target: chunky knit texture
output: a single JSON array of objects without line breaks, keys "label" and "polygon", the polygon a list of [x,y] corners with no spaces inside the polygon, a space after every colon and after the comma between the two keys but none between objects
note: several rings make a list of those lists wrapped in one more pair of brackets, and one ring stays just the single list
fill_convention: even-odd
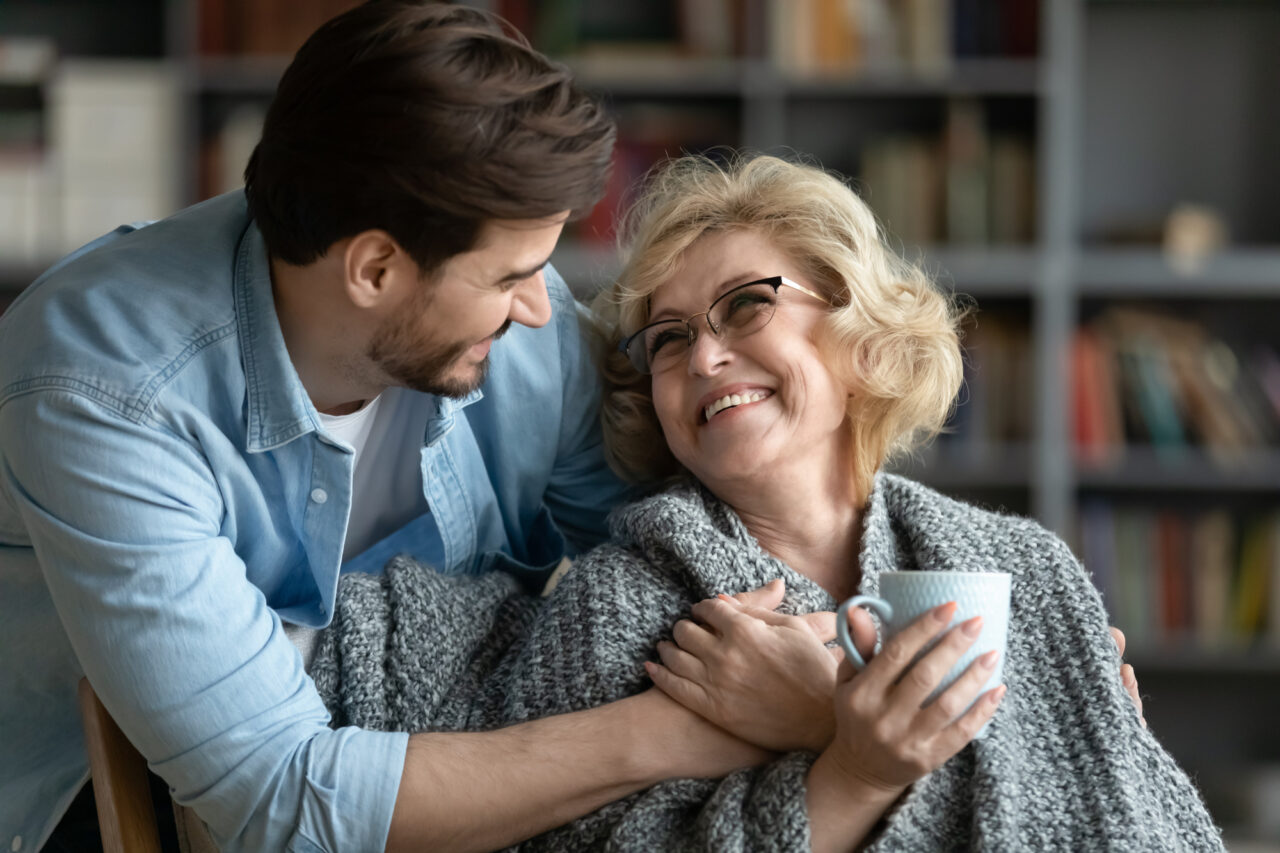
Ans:
[{"label": "chunky knit texture", "polygon": [[[880,474],[864,519],[861,592],[875,594],[882,571],[919,569],[1006,572],[1013,576],[1011,617],[1004,675],[1009,691],[986,736],[913,786],[883,823],[870,849],[888,851],[1001,850],[1222,850],[1220,837],[1191,782],[1139,721],[1118,677],[1119,664],[1099,596],[1066,546],[1034,522],[976,509],[902,478]],[[640,692],[650,686],[641,664],[693,603],[718,593],[746,591],[781,576],[788,587],[780,612],[801,613],[835,607],[826,591],[763,551],[732,510],[698,485],[685,484],[616,512],[611,524],[615,541],[582,557],[546,600],[524,595],[507,575],[446,577],[406,559],[393,560],[382,577],[353,575],[343,578],[335,620],[322,638],[312,675],[338,726],[349,724],[388,730],[482,730],[591,707]],[[518,846],[523,851],[619,850],[802,851],[810,848],[803,782],[813,756],[794,752],[763,768],[740,771],[720,780],[676,780],[656,785]]]}]

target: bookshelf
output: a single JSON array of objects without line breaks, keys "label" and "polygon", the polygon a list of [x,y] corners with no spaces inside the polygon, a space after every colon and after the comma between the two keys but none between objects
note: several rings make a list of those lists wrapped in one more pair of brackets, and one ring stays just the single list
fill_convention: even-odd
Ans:
[{"label": "bookshelf", "polygon": [[[1280,124],[1273,120],[1280,97],[1280,3],[1269,0],[889,0],[617,0],[472,0],[508,16],[605,98],[621,124],[619,179],[597,213],[564,238],[552,259],[578,294],[588,295],[616,271],[610,220],[630,181],[662,154],[729,146],[772,152],[803,152],[854,180],[908,256],[920,258],[949,287],[976,300],[978,327],[970,331],[968,394],[949,435],[902,464],[900,470],[978,503],[1034,515],[1087,556],[1110,549],[1097,563],[1124,572],[1113,543],[1099,542],[1096,518],[1181,518],[1188,532],[1207,514],[1220,513],[1236,537],[1225,547],[1228,598],[1240,568],[1243,532],[1280,510],[1280,445],[1274,437],[1242,447],[1227,462],[1194,435],[1173,453],[1122,433],[1122,453],[1092,457],[1080,448],[1071,354],[1079,331],[1118,307],[1173,317],[1235,344],[1280,348],[1280,232]],[[61,57],[143,59],[175,83],[178,119],[165,143],[179,154],[164,179],[178,202],[191,202],[231,185],[295,41],[345,4],[340,0],[299,4],[276,0],[122,0],[110,9],[90,0],[6,0],[0,7],[0,39],[43,38]],[[1209,644],[1176,629],[1135,633],[1129,656],[1138,667],[1152,727],[1202,785],[1216,815],[1248,849],[1279,850],[1280,742],[1265,711],[1280,704],[1280,568],[1272,568],[1262,627]],[[52,114],[60,62],[8,75],[0,57],[0,223],[30,216],[13,201],[16,166],[51,153],[58,143],[36,118]],[[48,245],[0,246],[0,307],[58,253]],[[1169,215],[1182,204],[1194,204],[1190,250],[1168,251]],[[1165,594],[1160,578],[1181,576],[1146,568],[1134,589],[1152,605]],[[855,30],[830,16],[855,5],[873,17]]]}]

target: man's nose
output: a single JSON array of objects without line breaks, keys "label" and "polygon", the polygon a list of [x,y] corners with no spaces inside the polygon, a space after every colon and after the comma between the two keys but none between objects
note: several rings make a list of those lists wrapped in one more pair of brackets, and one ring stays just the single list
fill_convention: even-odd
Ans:
[{"label": "man's nose", "polygon": [[542,327],[550,320],[552,312],[544,274],[541,270],[534,276],[517,286],[514,293],[509,316],[512,321],[534,328]]}]

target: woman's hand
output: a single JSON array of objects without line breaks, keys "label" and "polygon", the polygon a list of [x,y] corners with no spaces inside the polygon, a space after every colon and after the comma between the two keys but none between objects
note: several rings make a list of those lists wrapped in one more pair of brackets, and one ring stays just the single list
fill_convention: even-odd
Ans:
[{"label": "woman's hand", "polygon": [[[657,646],[662,664],[646,663],[646,669],[656,685],[676,701],[742,739],[773,751],[804,749],[821,752],[830,742],[835,730],[832,699],[836,683],[837,664],[843,653],[824,644],[834,638],[834,614],[826,612],[791,617],[772,612],[781,599],[782,587],[780,580],[750,594],[704,600],[693,607],[693,620],[681,620],[673,630],[674,643],[664,642]],[[869,616],[859,609],[853,616],[853,634],[858,648],[868,654],[874,646],[875,632]]]},{"label": "woman's hand", "polygon": [[863,671],[856,674],[847,660],[840,665],[835,700],[837,736],[811,767],[806,783],[806,800],[811,826],[811,846],[814,853],[849,850],[867,838],[880,818],[912,783],[939,767],[971,741],[996,710],[1005,692],[1004,686],[992,689],[969,707],[989,677],[996,660],[994,651],[973,662],[951,685],[926,706],[924,702],[977,637],[982,625],[978,616],[947,632],[928,653],[912,664],[914,659],[950,622],[956,609],[953,601],[925,613],[888,642]]},{"label": "woman's hand", "polygon": [[946,633],[928,653],[912,664],[913,659],[952,620],[956,605],[950,602],[925,613],[888,642],[860,674],[846,661],[840,665],[835,700],[837,735],[823,756],[854,791],[876,791],[895,796],[915,781],[939,767],[964,747],[991,718],[1006,692],[1003,684],[974,701],[998,659],[995,650],[976,659],[953,683],[926,706],[926,701],[955,663],[975,641],[981,629],[981,617],[974,617]]},{"label": "woman's hand", "polygon": [[[1127,663],[1122,663],[1120,670],[1120,676],[1122,684],[1133,703],[1142,727],[1146,729],[1147,725],[1143,712],[1143,702],[1140,695],[1135,671],[1132,665]],[[1126,639],[1124,634],[1119,628],[1112,626],[1110,630],[1119,653],[1122,658],[1126,645]]]}]

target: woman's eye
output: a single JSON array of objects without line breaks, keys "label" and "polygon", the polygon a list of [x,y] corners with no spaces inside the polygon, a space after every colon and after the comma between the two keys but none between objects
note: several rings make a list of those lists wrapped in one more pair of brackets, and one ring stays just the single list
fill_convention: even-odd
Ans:
[{"label": "woman's eye", "polygon": [[666,330],[657,333],[650,339],[649,352],[651,357],[670,344],[678,343],[682,340],[687,341],[688,335],[682,335],[673,330]]},{"label": "woman's eye", "polygon": [[726,317],[731,318],[740,313],[749,312],[762,306],[771,305],[773,301],[771,292],[767,294],[759,292],[747,291],[734,294],[727,300]]}]

